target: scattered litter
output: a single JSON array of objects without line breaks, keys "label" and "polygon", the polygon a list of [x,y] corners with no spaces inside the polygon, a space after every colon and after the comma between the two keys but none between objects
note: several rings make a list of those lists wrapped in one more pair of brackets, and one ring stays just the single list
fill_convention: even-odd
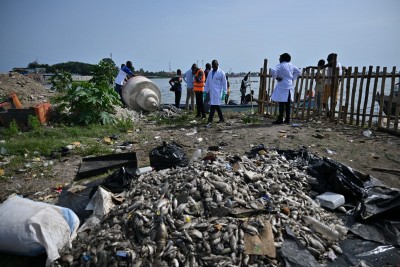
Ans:
[{"label": "scattered litter", "polygon": [[186,133],[186,136],[191,136],[197,134],[197,131],[196,130],[192,131],[194,132]]},{"label": "scattered litter", "polygon": [[364,136],[369,138],[370,136],[371,138],[372,132],[369,130],[365,130],[363,133]]},{"label": "scattered litter", "polygon": [[304,124],[294,123],[293,122],[292,127],[302,127],[303,125]]},{"label": "scattered litter", "polygon": [[333,150],[331,150],[327,148],[326,147],[326,151],[329,155],[333,155],[337,154],[337,152]]},{"label": "scattered litter", "polygon": [[312,136],[319,139],[324,139],[325,137],[325,136],[319,133],[317,133],[313,135]]},{"label": "scattered litter", "polygon": [[317,196],[316,198],[319,202],[321,206],[326,207],[333,210],[341,206],[345,203],[345,199],[343,195],[330,192],[326,192],[322,194]]}]

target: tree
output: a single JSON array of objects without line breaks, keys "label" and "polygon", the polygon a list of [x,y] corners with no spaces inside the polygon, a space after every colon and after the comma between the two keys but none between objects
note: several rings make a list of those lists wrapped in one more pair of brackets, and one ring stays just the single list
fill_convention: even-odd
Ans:
[{"label": "tree", "polygon": [[29,63],[27,67],[31,69],[40,68],[45,68],[46,70],[46,72],[49,67],[49,65],[47,64],[41,64],[37,61],[36,60],[34,61],[30,63]]},{"label": "tree", "polygon": [[93,78],[91,80],[92,83],[99,84],[112,85],[114,82],[115,77],[118,73],[118,69],[113,60],[109,59],[104,59],[100,61],[98,65],[95,65],[92,71]]}]

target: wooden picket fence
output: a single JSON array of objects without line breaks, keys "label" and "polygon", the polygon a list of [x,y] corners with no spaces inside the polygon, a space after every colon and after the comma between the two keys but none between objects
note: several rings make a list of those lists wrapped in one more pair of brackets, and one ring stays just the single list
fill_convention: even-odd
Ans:
[{"label": "wooden picket fence", "polygon": [[[292,104],[292,108],[291,117],[306,120],[314,119],[319,120],[326,120],[335,123],[341,122],[347,124],[360,126],[366,128],[372,128],[391,133],[396,135],[400,135],[399,124],[400,94],[395,95],[396,89],[396,80],[398,81],[400,73],[396,73],[396,66],[390,71],[385,67],[381,70],[380,66],[374,67],[370,66],[361,68],[355,67],[347,67],[347,71],[339,75],[338,68],[331,77],[326,76],[325,79],[332,78],[332,87],[339,90],[337,102],[335,104],[335,97],[330,97],[327,110],[322,110],[322,104],[316,105],[317,101],[316,97],[312,98],[308,96],[309,90],[315,90],[315,77],[318,70],[305,68],[294,84],[295,100]],[[260,79],[258,113],[263,114],[277,115],[278,111],[278,107],[277,103],[271,101],[271,96],[276,82],[272,77],[268,64],[268,60],[265,58],[263,67],[260,72]],[[336,92],[332,92],[332,96],[336,95]]]}]

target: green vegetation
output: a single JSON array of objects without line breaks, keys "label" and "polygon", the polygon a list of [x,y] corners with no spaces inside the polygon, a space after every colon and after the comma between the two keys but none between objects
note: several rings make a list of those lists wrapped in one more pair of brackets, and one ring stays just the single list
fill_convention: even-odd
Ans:
[{"label": "green vegetation", "polygon": [[243,123],[246,124],[260,124],[261,122],[260,118],[256,115],[247,115],[246,117],[242,118]]},{"label": "green vegetation", "polygon": [[52,86],[52,89],[61,92],[65,92],[69,89],[71,88],[72,80],[72,76],[69,72],[61,70],[62,71],[56,71],[55,75],[51,77],[50,82]]},{"label": "green vegetation", "polygon": [[[32,61],[34,62],[29,63],[27,67],[30,68],[41,68],[45,69],[47,73],[55,73],[61,71],[65,71],[70,73],[83,75],[86,76],[92,75],[96,70],[97,66],[93,64],[71,61],[63,63],[59,63],[52,65],[45,64],[41,64],[37,61]],[[171,78],[175,76],[175,72],[157,71],[148,71],[141,68],[136,67],[136,71],[135,69],[133,73],[147,77],[167,78]],[[228,73],[229,77],[241,77],[245,76],[248,72],[243,72],[235,73],[231,72]],[[115,66],[115,70],[117,70],[117,67],[112,59],[108,58],[105,58],[100,61],[109,62]],[[259,73],[255,72],[251,72],[251,77],[258,77]]]},{"label": "green vegetation", "polygon": [[14,129],[6,128],[2,128],[1,136],[7,141],[2,145],[13,157],[11,163],[13,165],[23,162],[25,155],[29,156],[40,155],[48,157],[53,156],[62,148],[75,142],[82,144],[70,152],[75,153],[81,156],[96,155],[100,155],[110,153],[111,149],[109,145],[103,141],[103,137],[109,137],[113,135],[121,135],[120,139],[128,138],[123,135],[128,131],[132,129],[132,125],[124,123],[117,123],[113,125],[97,125],[93,124],[88,126],[72,126],[58,125],[55,127],[37,128],[28,132],[20,132],[16,135]]},{"label": "green vegetation", "polygon": [[194,116],[190,113],[183,113],[173,117],[165,117],[151,116],[149,117],[149,121],[153,121],[157,123],[159,125],[178,126],[187,126],[189,121],[195,119],[193,118]]},{"label": "green vegetation", "polygon": [[113,62],[103,60],[94,68],[93,77],[89,82],[76,83],[72,83],[72,79],[70,80],[64,77],[54,81],[55,86],[59,88],[62,87],[67,88],[66,93],[54,99],[58,105],[57,108],[59,115],[60,122],[77,124],[82,125],[86,125],[99,123],[104,125],[115,123],[116,121],[114,114],[114,105],[121,105],[119,98],[119,96],[111,85],[115,75],[116,69]]}]

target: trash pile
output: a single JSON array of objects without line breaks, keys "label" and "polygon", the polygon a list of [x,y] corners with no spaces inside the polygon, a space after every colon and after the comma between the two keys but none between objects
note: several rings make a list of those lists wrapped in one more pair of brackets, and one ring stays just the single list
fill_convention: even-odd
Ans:
[{"label": "trash pile", "polygon": [[[48,252],[47,266],[73,266],[301,266],[398,266],[400,257],[400,191],[383,185],[373,178],[327,158],[316,157],[303,148],[296,150],[267,149],[262,145],[257,146],[244,156],[222,153],[217,145],[209,148],[205,154],[197,148],[189,161],[181,145],[173,142],[154,148],[149,154],[151,166],[137,168],[136,164],[121,167],[103,180],[95,180],[84,186],[75,186],[63,189],[57,205],[62,207],[65,222],[53,224],[50,229],[45,220],[32,221],[29,214],[38,215],[45,219],[48,208],[38,211],[31,210],[23,212],[25,225],[20,222],[8,223],[2,219],[2,229],[9,229],[13,225],[21,225],[28,229],[41,229],[52,242],[42,243],[40,231],[24,236],[24,244],[34,244],[34,251],[24,251],[22,255],[32,255],[39,250]],[[13,253],[23,246],[17,243],[14,247],[6,242],[0,248],[0,252]],[[0,240],[20,240],[19,235],[6,231],[0,232]],[[94,158],[102,172],[105,166],[99,162],[104,158],[116,159],[114,154]],[[0,208],[6,219],[10,211],[1,203]],[[128,162],[136,162],[134,153]],[[63,234],[60,240],[57,236],[60,230]]]},{"label": "trash pile", "polygon": [[312,265],[334,260],[341,252],[338,240],[346,238],[347,229],[341,220],[333,213],[327,211],[310,197],[310,178],[306,173],[306,168],[297,168],[298,164],[273,150],[260,149],[254,153],[247,156],[228,155],[217,152],[210,152],[205,156],[206,160],[195,161],[187,166],[154,171],[132,178],[129,189],[122,204],[116,205],[100,220],[91,218],[80,228],[71,248],[65,248],[58,263],[62,266],[78,265],[117,266],[240,266],[277,266],[282,259],[275,251],[284,248],[285,232],[290,230],[306,249]]}]

